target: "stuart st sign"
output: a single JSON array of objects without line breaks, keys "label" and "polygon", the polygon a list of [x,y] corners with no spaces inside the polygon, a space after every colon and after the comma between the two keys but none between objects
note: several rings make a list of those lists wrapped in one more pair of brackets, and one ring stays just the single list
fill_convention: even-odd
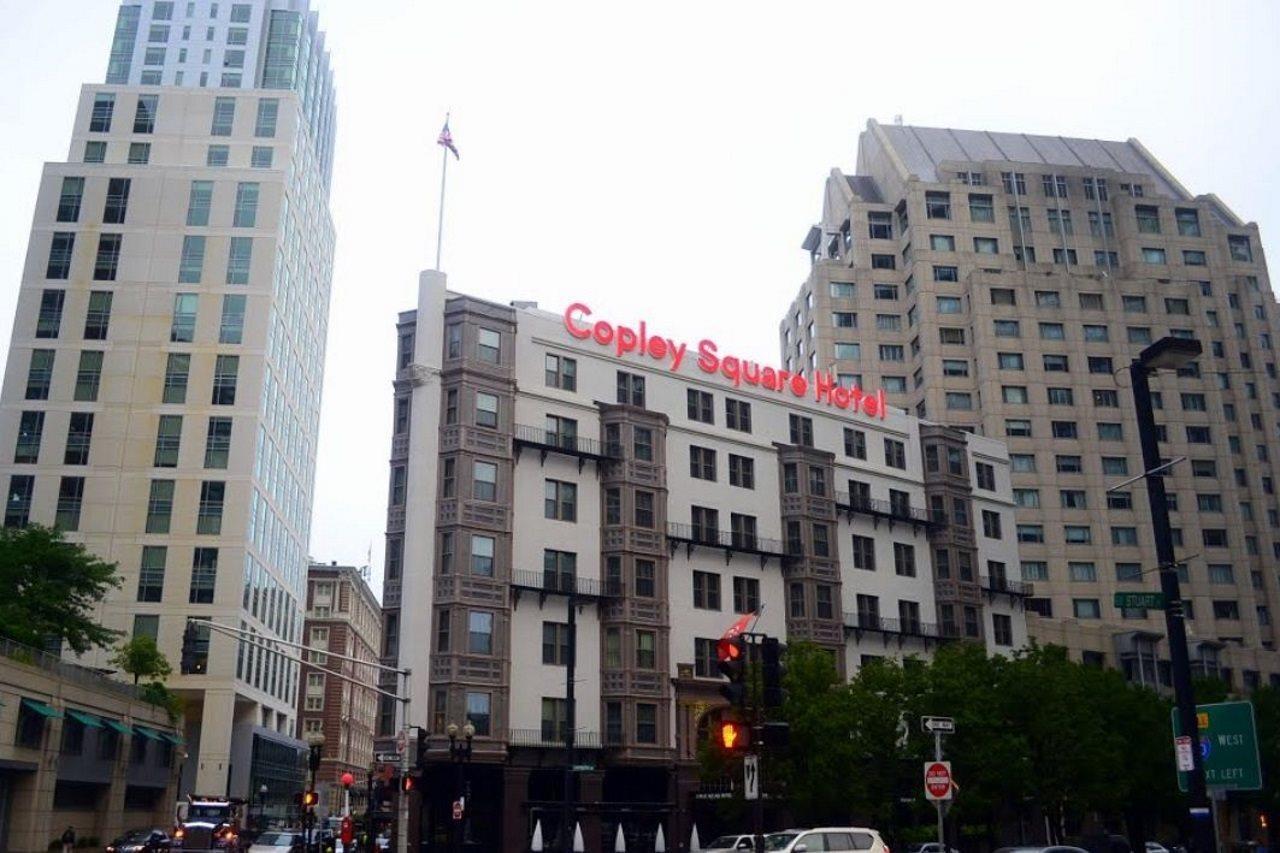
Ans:
[{"label": "stuart st sign", "polygon": [[870,394],[857,387],[842,387],[830,372],[817,372],[812,378],[730,355],[722,355],[715,342],[704,338],[691,350],[687,343],[652,333],[643,319],[634,327],[614,324],[604,320],[592,320],[592,311],[586,304],[579,302],[570,305],[563,314],[564,326],[570,335],[579,340],[591,340],[600,346],[610,348],[617,357],[631,355],[656,361],[672,372],[678,372],[688,358],[705,374],[722,376],[736,387],[748,386],[812,401],[837,409],[861,413],[870,418],[885,419],[887,406],[882,389]]}]

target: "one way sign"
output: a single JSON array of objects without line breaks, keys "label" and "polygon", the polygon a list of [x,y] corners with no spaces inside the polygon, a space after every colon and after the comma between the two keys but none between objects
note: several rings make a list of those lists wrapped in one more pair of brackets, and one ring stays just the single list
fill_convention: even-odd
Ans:
[{"label": "one way sign", "polygon": [[759,788],[760,784],[759,776],[758,755],[752,754],[744,757],[744,799],[749,801],[760,799],[760,794]]},{"label": "one way sign", "polygon": [[955,724],[954,719],[950,717],[930,716],[923,716],[921,719],[922,730],[927,733],[934,734],[951,734],[955,732]]}]

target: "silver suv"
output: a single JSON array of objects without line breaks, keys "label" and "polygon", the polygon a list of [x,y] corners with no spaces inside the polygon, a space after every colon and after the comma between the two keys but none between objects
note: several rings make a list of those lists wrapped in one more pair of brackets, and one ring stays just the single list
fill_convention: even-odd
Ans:
[{"label": "silver suv", "polygon": [[829,851],[861,851],[865,853],[891,853],[889,848],[876,830],[862,827],[822,827],[806,830],[789,830],[772,834],[766,837],[765,850],[781,853],[815,853]]}]

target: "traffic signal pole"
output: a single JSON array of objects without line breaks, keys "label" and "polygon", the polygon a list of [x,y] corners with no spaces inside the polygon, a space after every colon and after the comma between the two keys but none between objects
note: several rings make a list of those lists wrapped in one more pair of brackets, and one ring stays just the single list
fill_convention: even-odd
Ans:
[{"label": "traffic signal pole", "polygon": [[752,651],[749,670],[752,674],[753,689],[749,692],[751,707],[752,728],[751,753],[755,760],[756,774],[756,797],[752,805],[752,831],[756,853],[765,853],[763,802],[763,752],[761,748],[763,736],[763,691],[761,642],[763,635],[758,636],[752,635],[749,647]]}]

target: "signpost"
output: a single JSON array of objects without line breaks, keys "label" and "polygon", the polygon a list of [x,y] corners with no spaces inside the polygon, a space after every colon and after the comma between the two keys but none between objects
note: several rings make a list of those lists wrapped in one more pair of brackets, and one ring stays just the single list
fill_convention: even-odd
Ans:
[{"label": "signpost", "polygon": [[[1196,705],[1200,741],[1199,745],[1207,788],[1224,790],[1260,790],[1262,785],[1256,728],[1252,702],[1242,701]],[[1176,708],[1171,716],[1179,762],[1178,784],[1181,791],[1188,791],[1187,773],[1182,769],[1190,764],[1191,752],[1190,738],[1181,735]]]},{"label": "signpost", "polygon": [[1162,591],[1116,591],[1114,595],[1114,606],[1118,609],[1141,610],[1149,609],[1162,611],[1165,607],[1165,597]]},{"label": "signpost", "polygon": [[937,811],[938,841],[940,850],[947,851],[944,819],[946,805],[951,798],[954,785],[950,762],[943,760],[942,741],[943,734],[952,734],[956,731],[953,717],[923,716],[921,720],[922,731],[934,735],[935,751],[934,760],[924,764],[924,782],[926,799],[935,803]]}]

